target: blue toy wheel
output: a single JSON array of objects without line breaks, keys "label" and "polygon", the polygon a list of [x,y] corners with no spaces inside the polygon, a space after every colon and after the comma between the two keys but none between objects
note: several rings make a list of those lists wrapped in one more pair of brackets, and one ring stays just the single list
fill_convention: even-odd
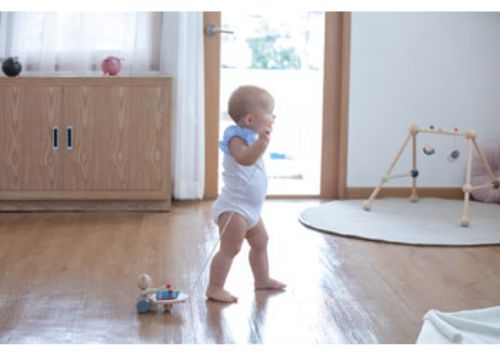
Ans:
[{"label": "blue toy wheel", "polygon": [[142,313],[146,313],[150,311],[151,305],[152,305],[150,301],[143,299],[142,299],[138,301],[136,306],[137,310],[137,312]]}]

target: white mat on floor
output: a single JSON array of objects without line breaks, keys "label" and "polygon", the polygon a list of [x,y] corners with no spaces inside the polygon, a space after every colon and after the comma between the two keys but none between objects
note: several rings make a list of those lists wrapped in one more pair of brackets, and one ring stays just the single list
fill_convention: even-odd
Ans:
[{"label": "white mat on floor", "polygon": [[496,344],[500,343],[500,306],[496,306],[489,308],[448,313],[441,312],[436,310],[429,310],[424,317],[424,322],[417,340],[417,344],[446,344],[457,343],[470,344],[475,343],[486,344]]},{"label": "white mat on floor", "polygon": [[398,198],[384,198],[373,201],[371,212],[362,209],[363,200],[344,200],[334,201],[304,210],[299,216],[299,220],[306,226],[335,234],[359,238],[420,245],[477,245],[500,244],[500,205],[475,202],[470,202],[469,214],[470,220],[470,226],[466,228],[459,225],[463,209],[463,201],[432,198],[421,198],[418,203],[411,203],[408,199]]}]

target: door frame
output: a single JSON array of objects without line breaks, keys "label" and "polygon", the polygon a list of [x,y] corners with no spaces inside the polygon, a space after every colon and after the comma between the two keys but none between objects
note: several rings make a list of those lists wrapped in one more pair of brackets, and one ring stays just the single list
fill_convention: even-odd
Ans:
[{"label": "door frame", "polygon": [[[281,195],[268,197],[291,198],[319,197],[325,199],[346,198],[347,168],[349,85],[351,21],[351,14],[347,12],[325,12],[324,84],[323,91],[323,125],[320,190],[320,195]],[[220,66],[220,54],[221,44],[220,35],[211,37],[204,35],[205,55],[204,61],[205,71],[205,180],[204,199],[215,199],[218,194],[218,138],[219,134]],[[204,25],[212,24],[220,28],[221,22],[221,12],[204,12]]]},{"label": "door frame", "polygon": [[[220,59],[221,41],[220,36],[210,36],[204,35],[204,42],[205,96],[205,170],[204,199],[215,199],[218,195],[218,168],[219,152],[218,148],[219,126],[219,121],[220,79]],[[221,25],[221,12],[204,12],[204,29],[207,24],[212,24],[218,27]]]}]

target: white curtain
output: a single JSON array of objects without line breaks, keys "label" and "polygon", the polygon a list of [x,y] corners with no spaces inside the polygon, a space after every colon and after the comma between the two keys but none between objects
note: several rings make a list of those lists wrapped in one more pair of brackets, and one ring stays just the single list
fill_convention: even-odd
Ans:
[{"label": "white curtain", "polygon": [[85,12],[2,12],[0,16],[0,57],[17,56],[23,65],[23,75],[101,75],[100,64],[109,54],[123,59],[121,75],[142,74],[159,72],[159,50],[162,13],[146,12],[107,13]]},{"label": "white curtain", "polygon": [[204,132],[204,57],[203,34],[203,14],[190,12],[168,12],[163,14],[162,38],[169,46],[162,46],[161,59],[161,70],[172,75],[173,81],[172,116],[177,119],[172,122],[172,162],[173,186],[174,197],[180,199],[201,199],[204,191],[204,169],[205,165],[204,156],[205,149]]},{"label": "white curtain", "polygon": [[120,13],[106,12],[100,13],[82,12],[0,12],[0,57],[17,56],[23,65],[22,76],[101,75],[100,63],[106,56],[113,55],[124,59],[120,75],[151,75],[166,74],[172,77],[172,91],[171,132],[173,197],[177,199],[201,199],[204,190],[204,85],[203,14],[198,12],[132,12]]}]

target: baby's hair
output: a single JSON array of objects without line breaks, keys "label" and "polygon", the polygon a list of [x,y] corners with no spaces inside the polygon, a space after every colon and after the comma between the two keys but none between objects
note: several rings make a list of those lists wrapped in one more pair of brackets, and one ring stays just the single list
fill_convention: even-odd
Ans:
[{"label": "baby's hair", "polygon": [[267,90],[253,85],[245,85],[237,88],[231,95],[228,104],[228,114],[236,123],[247,114],[252,114],[256,107],[266,107],[273,103],[273,98]]}]

